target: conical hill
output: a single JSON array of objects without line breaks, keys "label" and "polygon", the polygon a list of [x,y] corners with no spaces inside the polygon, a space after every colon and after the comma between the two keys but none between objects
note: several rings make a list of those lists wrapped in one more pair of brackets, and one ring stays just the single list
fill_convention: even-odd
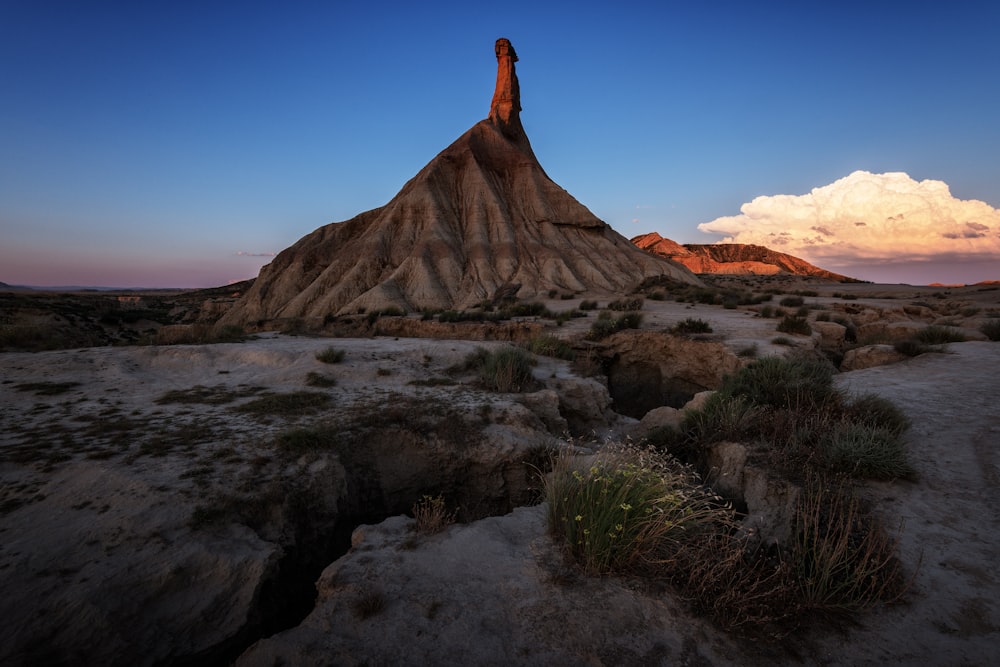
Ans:
[{"label": "conical hill", "polygon": [[520,98],[513,63],[517,58],[507,39],[497,41],[498,80],[489,118],[479,122],[428,163],[389,203],[344,222],[324,225],[285,250],[263,269],[253,286],[223,319],[223,323],[249,324],[290,317],[317,317],[397,306],[405,310],[465,308],[495,297],[499,293],[530,298],[552,291],[583,293],[620,293],[631,289],[646,277],[664,275],[683,282],[698,283],[698,279],[684,266],[643,252],[603,222],[547,176],[534,155],[519,118]]}]

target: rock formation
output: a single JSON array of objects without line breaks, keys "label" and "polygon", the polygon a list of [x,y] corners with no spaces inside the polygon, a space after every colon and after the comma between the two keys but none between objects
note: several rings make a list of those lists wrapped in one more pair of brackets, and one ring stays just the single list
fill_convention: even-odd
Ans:
[{"label": "rock formation", "polygon": [[519,86],[515,70],[516,54],[508,39],[497,41],[498,77],[488,119],[480,121],[427,164],[389,203],[344,222],[327,224],[301,239],[263,268],[254,285],[221,322],[246,325],[279,318],[326,316],[396,306],[409,311],[427,308],[465,308],[494,297],[500,289],[527,299],[554,289],[564,292],[622,292],[651,276],[666,275],[683,282],[698,283],[698,279],[680,265],[639,251],[549,178],[535,157],[520,121]]},{"label": "rock formation", "polygon": [[772,250],[763,246],[743,244],[679,244],[654,232],[632,238],[631,242],[641,249],[684,265],[694,273],[773,275],[782,273],[803,276],[812,276],[839,282],[854,282],[854,279],[822,269],[794,256]]}]

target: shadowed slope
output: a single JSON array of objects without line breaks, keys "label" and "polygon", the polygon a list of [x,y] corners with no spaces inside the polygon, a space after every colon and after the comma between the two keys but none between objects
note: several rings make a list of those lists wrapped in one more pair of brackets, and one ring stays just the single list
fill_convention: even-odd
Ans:
[{"label": "shadowed slope", "polygon": [[550,290],[620,292],[653,275],[667,275],[684,282],[699,282],[690,272],[677,264],[643,253],[548,178],[535,157],[519,119],[520,102],[513,62],[517,58],[506,39],[497,41],[498,80],[489,118],[476,124],[429,163],[385,206],[361,214],[350,220],[321,227],[278,255],[262,272],[252,288],[224,319],[224,323],[246,324],[286,317],[316,317],[396,306],[406,310],[467,307],[493,297],[501,289],[526,299]]}]

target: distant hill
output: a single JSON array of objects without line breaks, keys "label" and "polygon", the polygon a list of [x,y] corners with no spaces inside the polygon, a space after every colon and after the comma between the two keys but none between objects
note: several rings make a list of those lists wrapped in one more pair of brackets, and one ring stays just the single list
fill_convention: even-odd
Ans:
[{"label": "distant hill", "polygon": [[630,242],[649,253],[672,260],[685,266],[695,274],[721,274],[764,275],[784,274],[816,277],[838,282],[858,282],[856,279],[822,269],[794,256],[772,250],[763,246],[744,244],[679,244],[654,232],[632,238]]}]

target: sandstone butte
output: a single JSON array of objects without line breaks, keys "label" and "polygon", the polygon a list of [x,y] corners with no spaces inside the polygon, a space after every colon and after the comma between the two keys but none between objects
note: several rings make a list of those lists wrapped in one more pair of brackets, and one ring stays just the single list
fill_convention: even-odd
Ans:
[{"label": "sandstone butte", "polygon": [[638,247],[654,255],[669,259],[683,265],[697,274],[769,275],[784,274],[815,277],[838,282],[858,282],[854,279],[817,267],[797,257],[772,250],[763,246],[748,244],[679,244],[653,232],[634,237],[630,241]]},{"label": "sandstone butte", "polygon": [[396,306],[409,312],[426,308],[467,308],[503,293],[527,299],[553,291],[580,293],[624,293],[648,277],[663,276],[698,285],[700,280],[683,266],[639,250],[549,178],[536,158],[520,120],[520,92],[515,67],[518,58],[510,41],[502,38],[496,41],[497,80],[489,114],[436,156],[387,204],[346,221],[328,224],[308,234],[263,267],[255,283],[224,317],[220,324],[256,325],[273,319],[323,317]]}]

